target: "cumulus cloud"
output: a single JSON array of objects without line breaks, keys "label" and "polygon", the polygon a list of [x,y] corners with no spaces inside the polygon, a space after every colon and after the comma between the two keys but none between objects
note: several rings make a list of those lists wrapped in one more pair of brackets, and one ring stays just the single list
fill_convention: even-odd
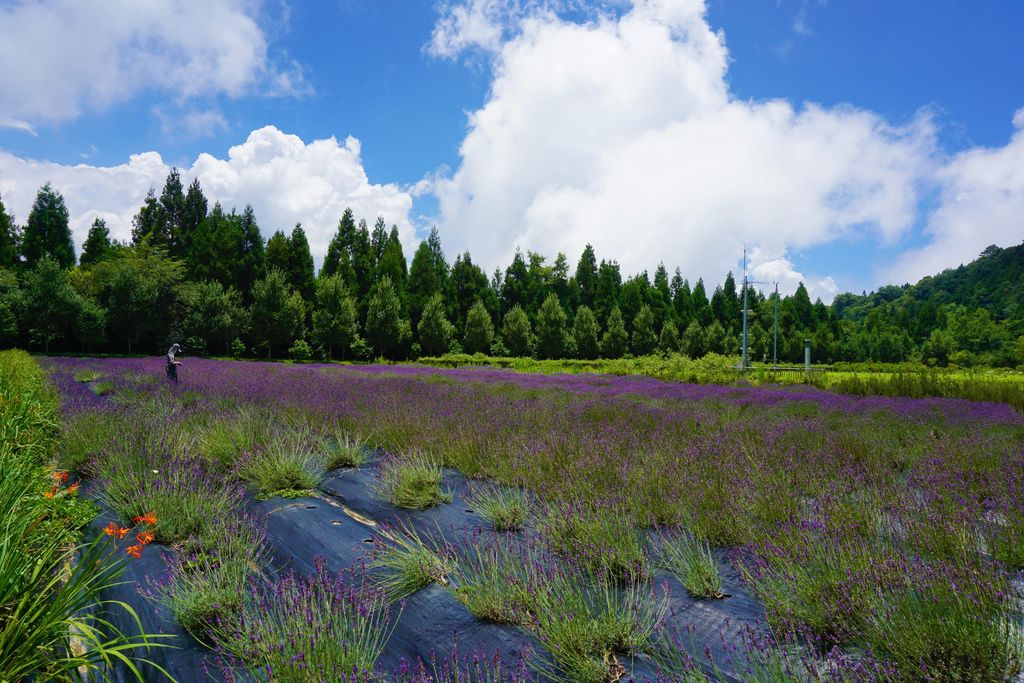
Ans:
[{"label": "cumulus cloud", "polygon": [[[890,242],[900,239],[914,224],[920,184],[931,172],[935,146],[932,122],[925,113],[905,125],[894,126],[873,113],[851,107],[794,106],[785,101],[746,102],[731,96],[726,81],[728,57],[724,36],[709,28],[701,0],[637,0],[629,10],[579,23],[545,10],[525,17],[495,55],[493,83],[485,105],[470,115],[469,130],[460,148],[461,164],[450,177],[433,182],[440,209],[440,226],[445,239],[489,265],[506,264],[516,246],[553,255],[557,250],[577,255],[589,241],[601,257],[617,258],[628,273],[651,267],[660,261],[679,266],[689,277],[717,281],[736,265],[743,243],[784,258],[788,249],[810,247],[864,231]],[[825,299],[836,284],[822,278],[816,289]],[[457,37],[448,39],[453,49],[461,44]],[[462,42],[473,43],[475,33],[469,33]]]},{"label": "cumulus cloud", "polygon": [[[396,224],[407,250],[416,244],[415,231],[408,218],[413,200],[409,192],[392,184],[371,184],[362,166],[360,142],[351,136],[341,143],[333,137],[307,143],[270,125],[252,132],[244,143],[231,147],[225,160],[203,153],[182,173],[185,184],[197,176],[211,204],[219,200],[226,210],[252,203],[265,238],[278,228],[287,232],[298,222],[302,222],[316,260],[320,262],[345,207],[372,223],[380,215],[389,225]],[[159,192],[170,168],[156,151],[132,155],[126,164],[108,167],[60,164],[21,158],[0,150],[0,195],[9,211],[14,211],[22,224],[27,217],[38,188],[47,181],[64,194],[76,243],[80,247],[94,218],[105,218],[113,236],[123,240],[130,238],[131,221],[151,186]]]},{"label": "cumulus cloud", "polygon": [[1012,246],[1024,242],[1024,108],[1017,111],[1013,120],[1015,131],[1007,145],[996,148],[973,148],[957,154],[936,173],[941,189],[938,206],[928,218],[925,232],[930,239],[926,246],[906,252],[886,273],[887,280],[894,282],[915,282],[921,277],[973,260],[988,245]]},{"label": "cumulus cloud", "polygon": [[5,126],[18,128],[73,119],[85,110],[103,110],[145,91],[163,92],[181,100],[203,95],[237,96],[248,93],[295,94],[310,91],[299,66],[288,59],[274,59],[268,49],[268,42],[256,19],[260,4],[249,0],[182,0],[178,2],[137,2],[133,0],[37,0],[0,5],[0,65],[0,111],[5,112]]}]

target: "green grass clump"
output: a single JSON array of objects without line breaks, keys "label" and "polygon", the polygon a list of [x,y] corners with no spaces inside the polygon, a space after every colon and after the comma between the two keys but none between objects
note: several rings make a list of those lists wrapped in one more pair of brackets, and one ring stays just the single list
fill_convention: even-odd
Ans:
[{"label": "green grass clump", "polygon": [[366,462],[369,454],[369,449],[363,440],[348,431],[335,431],[321,438],[321,449],[325,456],[326,470],[333,470],[341,468],[357,468]]},{"label": "green grass clump", "polygon": [[278,432],[269,439],[265,447],[256,450],[239,464],[239,473],[242,478],[254,485],[262,498],[276,495],[294,495],[310,491],[318,486],[325,473],[324,457],[320,451],[316,439],[307,431],[288,431]]},{"label": "green grass clump", "polygon": [[89,370],[83,369],[75,372],[74,376],[75,380],[81,383],[88,383],[96,380],[103,376],[103,373],[96,370]]},{"label": "green grass clump", "polygon": [[216,418],[199,428],[196,440],[198,451],[207,459],[223,471],[229,470],[243,453],[251,452],[265,443],[268,436],[268,418],[255,409],[241,408],[225,416]]},{"label": "green grass clump", "polygon": [[411,526],[403,525],[398,527],[381,529],[374,538],[374,545],[369,568],[377,574],[379,584],[390,601],[400,600],[433,583],[448,585],[450,576],[456,566],[454,552],[451,547],[438,538],[428,537],[425,541]]},{"label": "green grass clump", "polygon": [[115,436],[122,426],[122,417],[118,413],[86,411],[74,416],[65,422],[62,429],[62,435],[58,449],[58,459],[61,467],[86,475],[92,474],[94,467],[93,460],[112,446]]},{"label": "green grass clump", "polygon": [[432,507],[440,503],[451,503],[452,495],[441,490],[442,467],[434,458],[422,451],[413,451],[402,457],[389,457],[381,462],[376,483],[376,492],[397,507],[411,509],[422,509]]},{"label": "green grass clump", "polygon": [[489,622],[507,624],[525,624],[529,622],[533,599],[529,594],[528,585],[536,579],[534,575],[537,564],[529,553],[518,552],[507,543],[496,542],[485,545],[474,544],[471,550],[460,555],[453,581],[455,595],[475,617]]},{"label": "green grass clump", "polygon": [[95,382],[90,385],[90,389],[98,396],[104,396],[112,393],[116,389],[116,384],[110,380],[101,381]]},{"label": "green grass clump", "polygon": [[528,494],[522,489],[488,485],[473,488],[466,501],[473,509],[489,521],[497,531],[517,531],[522,529],[530,513],[531,505],[531,500]]},{"label": "green grass clump", "polygon": [[543,533],[552,550],[564,557],[570,558],[594,576],[607,576],[616,581],[632,581],[647,575],[649,571],[649,563],[642,534],[628,518],[609,510],[585,512],[555,508],[548,511],[541,523]]},{"label": "green grass clump", "polygon": [[942,679],[953,681],[1009,681],[1020,673],[1024,659],[1024,638],[1017,614],[994,596],[979,596],[957,587],[934,585],[930,588],[906,590],[887,597],[884,607],[869,621],[865,629],[866,641],[876,654],[895,668],[895,680],[908,682],[922,680],[922,671],[942,672]]},{"label": "green grass clump", "polygon": [[175,559],[171,560],[169,577],[148,594],[168,606],[176,621],[197,639],[204,640],[219,622],[233,619],[241,610],[250,580],[259,573],[267,555],[265,538],[252,524],[242,519],[233,518],[211,528],[203,537],[192,537],[178,547]]},{"label": "green grass clump", "polygon": [[608,578],[594,579],[570,570],[562,570],[549,575],[541,588],[535,588],[533,610],[538,636],[550,653],[560,671],[551,670],[543,664],[537,664],[546,680],[563,680],[581,683],[605,683],[619,678],[627,672],[620,660],[645,649],[653,643],[657,629],[666,612],[668,604],[667,596],[657,597],[649,583],[635,583],[623,588]]},{"label": "green grass clump", "polygon": [[685,534],[672,536],[663,534],[659,540],[659,564],[674,575],[692,596],[702,598],[723,598],[721,578],[717,562],[709,545]]}]

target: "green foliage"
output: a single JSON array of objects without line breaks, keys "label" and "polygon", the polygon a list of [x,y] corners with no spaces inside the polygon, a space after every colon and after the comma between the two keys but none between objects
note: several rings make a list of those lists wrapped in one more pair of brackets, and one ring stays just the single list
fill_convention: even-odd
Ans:
[{"label": "green foliage", "polygon": [[335,429],[320,438],[320,450],[323,454],[325,459],[325,466],[328,471],[344,467],[360,467],[367,459],[369,455],[369,448],[363,440],[344,429]]},{"label": "green foliage", "polygon": [[300,335],[304,322],[305,311],[302,297],[287,284],[285,273],[273,268],[265,278],[255,283],[253,287],[253,304],[251,314],[254,338],[267,344],[269,357],[275,348],[289,347],[293,340]]},{"label": "green foliage", "polygon": [[709,545],[687,535],[670,535],[662,534],[659,540],[659,564],[673,574],[692,596],[702,598],[720,598],[724,597],[721,591],[721,579],[717,563]]},{"label": "green foliage", "polygon": [[68,220],[69,216],[62,194],[46,183],[38,191],[25,227],[21,247],[26,263],[31,266],[48,257],[57,262],[61,268],[66,269],[75,265],[75,253]]},{"label": "green foliage", "polygon": [[503,318],[501,339],[510,356],[531,356],[533,347],[533,335],[528,316],[521,306],[517,304]]},{"label": "green foliage", "polygon": [[305,340],[299,339],[292,344],[288,351],[289,358],[294,361],[299,362],[307,362],[312,359],[313,353],[309,344]]},{"label": "green foliage", "polygon": [[446,319],[444,311],[444,303],[439,293],[434,293],[427,301],[422,309],[417,331],[421,352],[427,355],[435,355],[447,353],[451,348],[455,332],[454,326]]},{"label": "green foliage", "polygon": [[402,317],[402,304],[394,283],[389,276],[384,276],[379,281],[369,302],[366,323],[366,339],[375,355],[392,358],[398,355],[399,351],[410,336],[409,322]]},{"label": "green foliage", "polygon": [[539,357],[556,359],[564,356],[566,351],[567,333],[566,329],[567,317],[556,295],[552,293],[547,296],[538,313],[536,329],[537,341],[537,350]]},{"label": "green foliage", "polygon": [[231,356],[235,358],[242,358],[247,352],[247,348],[240,338],[236,337],[231,341],[229,352]]},{"label": "green foliage", "polygon": [[24,306],[29,335],[35,343],[39,344],[48,352],[51,343],[64,337],[69,330],[68,321],[76,320],[81,306],[81,299],[71,286],[65,273],[58,262],[48,256],[44,256],[34,262],[35,266],[26,274],[24,282]]},{"label": "green foliage", "polygon": [[489,349],[494,336],[494,328],[491,316],[482,302],[478,299],[468,311],[463,339],[463,347],[467,353],[486,353]]},{"label": "green foliage", "polygon": [[273,434],[267,439],[264,447],[256,449],[240,462],[239,475],[254,485],[262,498],[280,494],[293,495],[297,492],[310,491],[318,486],[326,471],[326,465],[319,441],[305,430],[285,430]]},{"label": "green foliage", "polygon": [[221,283],[214,281],[205,282],[187,282],[178,288],[179,311],[175,337],[185,341],[190,354],[196,355],[229,349],[229,341],[237,337],[238,332],[245,328],[246,318],[239,293],[232,288],[225,289]]},{"label": "green foliage", "polygon": [[83,266],[92,265],[102,260],[107,256],[111,249],[111,242],[108,229],[105,222],[102,218],[96,218],[91,226],[86,239],[83,245],[83,252],[79,263]]},{"label": "green foliage", "polygon": [[661,331],[658,342],[658,350],[666,354],[675,353],[681,350],[681,342],[678,330],[675,324],[671,320],[667,320],[664,324]]},{"label": "green foliage", "polygon": [[608,317],[607,328],[602,338],[601,347],[601,353],[606,358],[615,359],[620,358],[625,354],[628,342],[628,335],[626,331],[621,312],[617,306],[612,308]]},{"label": "green foliage", "polygon": [[327,353],[328,360],[332,359],[335,350],[340,351],[343,359],[347,355],[347,351],[357,336],[358,320],[355,302],[344,282],[342,275],[338,274],[319,278],[316,283],[316,291],[314,308],[312,316],[312,330],[314,339]]},{"label": "green foliage", "polygon": [[401,600],[432,583],[447,585],[456,564],[453,549],[447,544],[430,535],[425,540],[410,526],[401,524],[396,527],[382,527],[374,537],[373,550],[368,568],[377,574],[378,583],[390,602]]},{"label": "green foliage", "polygon": [[590,308],[582,304],[576,311],[573,327],[573,336],[578,356],[582,359],[596,359],[600,353],[600,329],[593,313]]},{"label": "green foliage", "polygon": [[654,328],[654,315],[649,305],[643,304],[633,320],[632,349],[633,354],[639,356],[647,355],[654,351],[658,341]]},{"label": "green foliage", "polygon": [[473,488],[466,502],[471,506],[473,510],[488,520],[497,531],[516,531],[521,530],[529,515],[532,505],[529,495],[522,489],[493,485],[487,485]]},{"label": "green foliage", "polygon": [[567,515],[564,510],[553,509],[548,511],[541,523],[544,534],[549,544],[554,551],[566,557],[570,557],[593,576],[603,576],[615,581],[633,581],[648,574],[649,564],[642,535],[629,520],[612,511],[574,511]]},{"label": "green foliage", "polygon": [[376,483],[376,493],[397,507],[411,509],[422,509],[432,507],[438,504],[451,502],[451,495],[442,491],[441,486],[442,471],[440,463],[424,451],[414,451],[399,457],[392,457],[383,461],[378,472]]},{"label": "green foliage", "polygon": [[0,197],[0,269],[13,267],[18,260],[21,237],[17,227],[14,223],[14,217],[7,213],[6,209]]}]

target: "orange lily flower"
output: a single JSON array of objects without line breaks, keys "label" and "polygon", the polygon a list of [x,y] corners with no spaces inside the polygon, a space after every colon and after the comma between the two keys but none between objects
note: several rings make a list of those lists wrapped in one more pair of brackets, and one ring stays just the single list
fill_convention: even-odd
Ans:
[{"label": "orange lily flower", "polygon": [[139,545],[132,545],[125,548],[125,553],[137,559],[141,557],[142,550],[143,546]]},{"label": "orange lily flower", "polygon": [[134,520],[137,523],[143,523],[156,526],[157,520],[154,512],[150,512],[145,515],[135,517]]},{"label": "orange lily flower", "polygon": [[153,541],[154,537],[153,532],[149,531],[145,531],[137,534],[136,538],[140,545],[146,545]]},{"label": "orange lily flower", "polygon": [[79,483],[77,482],[67,488],[66,493],[70,494],[74,494],[77,493],[79,487]]},{"label": "orange lily flower", "polygon": [[117,522],[110,522],[104,527],[103,532],[107,535],[112,537],[118,534],[118,527]]},{"label": "orange lily flower", "polygon": [[59,489],[56,486],[49,491],[43,493],[44,497],[51,499],[55,496]]},{"label": "orange lily flower", "polygon": [[55,471],[51,473],[51,475],[55,481],[62,483],[67,481],[69,474],[67,471]]}]

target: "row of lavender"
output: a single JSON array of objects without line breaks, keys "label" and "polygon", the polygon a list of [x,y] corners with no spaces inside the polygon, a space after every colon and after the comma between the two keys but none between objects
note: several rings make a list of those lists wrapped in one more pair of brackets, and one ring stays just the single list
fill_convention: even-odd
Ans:
[{"label": "row of lavender", "polygon": [[[155,504],[154,488],[178,487],[169,507],[198,506],[187,520],[172,512],[159,538],[187,558],[177,577],[216,576],[224,597],[215,615],[200,615],[195,623],[218,627],[222,614],[245,610],[246,567],[261,563],[262,545],[236,525],[228,534],[203,527],[209,514],[244,518],[238,481],[254,470],[254,453],[266,449],[260,421],[353,435],[395,454],[426,454],[473,477],[486,477],[529,490],[540,503],[536,523],[543,547],[635,584],[655,576],[658,560],[641,538],[652,525],[728,549],[724,556],[764,605],[775,638],[769,650],[780,640],[806,645],[804,663],[755,656],[757,666],[800,669],[800,674],[908,680],[953,673],[972,680],[1010,679],[1020,667],[1021,640],[1013,579],[1024,563],[1024,425],[1019,415],[1005,406],[958,401],[847,397],[814,390],[680,385],[637,377],[535,376],[493,371],[377,366],[350,368],[191,361],[181,385],[169,390],[154,384],[162,367],[150,359],[122,360],[54,360],[73,442],[133,411],[121,445],[95,463],[70,462],[105,479],[105,498],[128,512]],[[660,643],[675,641],[677,656],[659,657],[661,677],[689,677],[704,648],[669,619],[659,618]],[[121,404],[120,409],[73,378],[90,370],[109,378]],[[256,630],[219,641],[237,655]],[[186,603],[181,586],[163,591],[168,599]],[[239,406],[255,406],[270,413],[239,413]],[[539,625],[527,623],[548,644]],[[140,430],[139,414],[151,415]]]}]

